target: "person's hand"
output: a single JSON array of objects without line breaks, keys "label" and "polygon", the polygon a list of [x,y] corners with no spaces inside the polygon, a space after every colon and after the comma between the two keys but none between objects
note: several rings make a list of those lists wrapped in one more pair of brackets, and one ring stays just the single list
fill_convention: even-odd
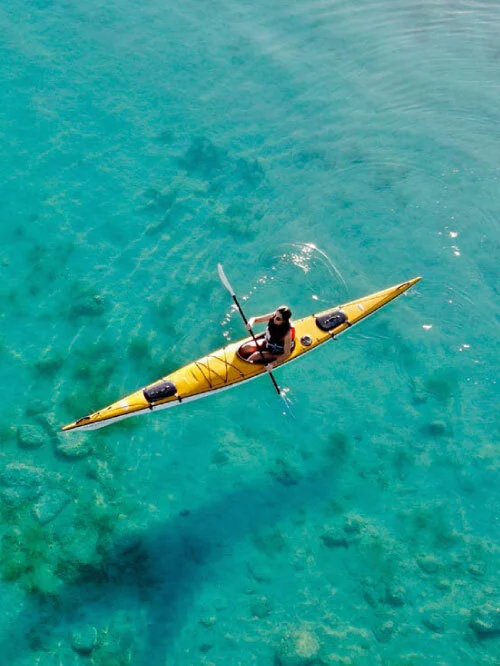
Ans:
[{"label": "person's hand", "polygon": [[246,330],[249,331],[253,328],[255,321],[253,317],[251,317],[245,326]]},{"label": "person's hand", "polygon": [[265,366],[265,368],[267,372],[271,372],[274,368],[275,366],[273,362],[271,362]]}]

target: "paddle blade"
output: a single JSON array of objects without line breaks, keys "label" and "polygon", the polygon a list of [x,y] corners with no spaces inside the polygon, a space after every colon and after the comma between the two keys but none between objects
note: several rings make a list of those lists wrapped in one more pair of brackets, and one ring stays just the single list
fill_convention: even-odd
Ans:
[{"label": "paddle blade", "polygon": [[219,277],[224,286],[225,286],[233,298],[235,295],[235,293],[226,276],[223,270],[223,266],[219,263],[217,266],[218,272]]}]

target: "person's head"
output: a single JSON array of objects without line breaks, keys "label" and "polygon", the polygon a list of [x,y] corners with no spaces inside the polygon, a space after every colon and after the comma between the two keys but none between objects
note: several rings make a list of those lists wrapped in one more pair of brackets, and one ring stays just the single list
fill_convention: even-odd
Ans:
[{"label": "person's head", "polygon": [[279,326],[284,325],[288,325],[292,314],[290,308],[284,305],[277,308],[273,316],[273,320],[275,324]]}]

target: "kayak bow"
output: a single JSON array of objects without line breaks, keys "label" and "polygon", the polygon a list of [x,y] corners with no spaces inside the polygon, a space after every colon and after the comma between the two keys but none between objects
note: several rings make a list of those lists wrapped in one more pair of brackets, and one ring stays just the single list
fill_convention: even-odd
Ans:
[{"label": "kayak bow", "polygon": [[[120,420],[134,416],[164,409],[204,397],[216,392],[227,389],[260,376],[267,374],[263,364],[249,363],[237,353],[241,346],[252,338],[245,338],[211,353],[187,365],[108,406],[62,427],[62,431],[99,429]],[[290,357],[277,366],[279,367],[314,349],[358,323],[402,294],[422,278],[417,277],[408,281],[336,307],[303,318],[294,322],[296,343]]]}]

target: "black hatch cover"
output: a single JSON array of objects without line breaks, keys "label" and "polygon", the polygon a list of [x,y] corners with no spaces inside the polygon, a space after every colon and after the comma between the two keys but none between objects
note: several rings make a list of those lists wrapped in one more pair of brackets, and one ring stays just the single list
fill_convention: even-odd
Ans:
[{"label": "black hatch cover", "polygon": [[347,316],[342,310],[336,309],[315,318],[316,323],[319,328],[324,331],[330,331],[336,328],[345,322],[349,323],[347,320]]},{"label": "black hatch cover", "polygon": [[172,396],[176,395],[177,391],[176,386],[171,382],[167,380],[162,380],[154,384],[143,389],[144,396],[149,403],[154,403]]}]

